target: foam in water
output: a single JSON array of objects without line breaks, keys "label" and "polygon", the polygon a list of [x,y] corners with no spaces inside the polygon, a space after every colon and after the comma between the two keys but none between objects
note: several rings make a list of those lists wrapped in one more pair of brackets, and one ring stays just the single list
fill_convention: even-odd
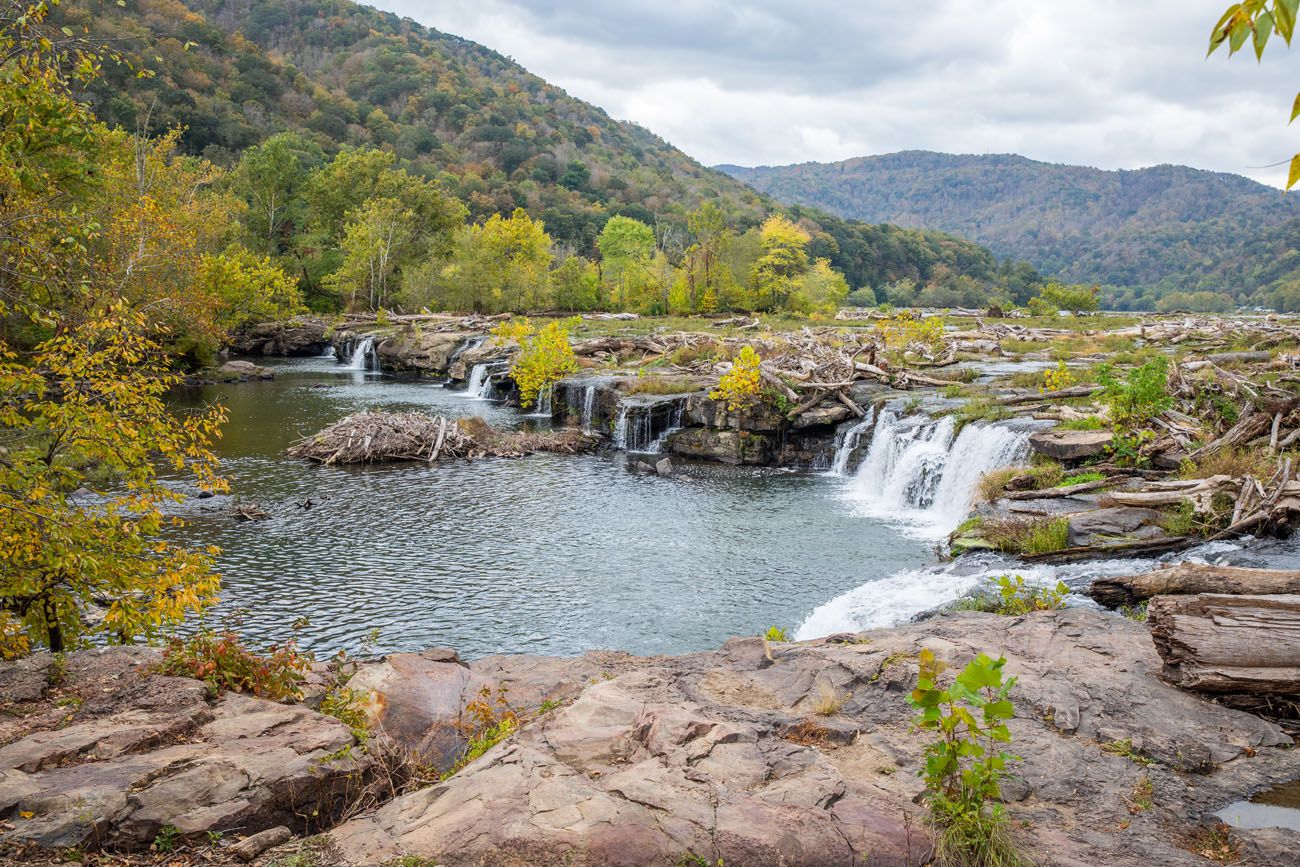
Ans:
[{"label": "foam in water", "polygon": [[349,359],[346,369],[352,371],[365,371],[369,370],[380,371],[378,354],[375,350],[375,339],[372,335],[361,339],[356,345]]},{"label": "foam in water", "polygon": [[[997,555],[976,556],[954,562],[899,572],[882,579],[867,583],[836,597],[814,609],[796,630],[795,640],[807,640],[841,632],[855,632],[891,626],[907,621],[921,613],[956,601],[982,585],[992,584],[999,576],[1010,574],[1023,576],[1025,583],[1049,586],[1060,580],[1072,587],[1082,587],[1097,577],[1147,572],[1163,564],[1161,560],[1128,558],[1059,565],[1025,565]],[[1241,548],[1238,543],[1208,543],[1191,551],[1172,555],[1181,560],[1203,563],[1206,557]]]},{"label": "foam in water", "polygon": [[983,474],[1010,465],[1022,458],[1027,448],[1028,433],[1005,425],[970,423],[954,436],[955,425],[951,416],[937,419],[922,415],[900,416],[888,408],[880,414],[866,455],[846,494],[860,514],[901,524],[910,535],[941,540],[966,517],[976,485]]}]

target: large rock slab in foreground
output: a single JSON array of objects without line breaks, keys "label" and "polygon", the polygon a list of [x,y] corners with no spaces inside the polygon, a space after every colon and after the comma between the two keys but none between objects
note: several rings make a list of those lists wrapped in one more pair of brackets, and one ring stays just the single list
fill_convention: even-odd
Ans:
[{"label": "large rock slab in foreground", "polygon": [[[1300,777],[1300,752],[1277,726],[1174,688],[1157,678],[1162,666],[1144,625],[1090,610],[1072,609],[1013,618],[970,613],[840,639],[774,646],[770,660],[759,639],[736,639],[718,652],[667,658],[622,658],[566,707],[550,712],[443,783],[402,797],[329,833],[329,863],[382,864],[407,855],[443,865],[657,865],[722,859],[727,865],[923,865],[931,853],[916,800],[923,737],[911,731],[907,695],[917,679],[916,653],[924,646],[958,666],[980,651],[1006,653],[1008,673],[1017,675],[1013,751],[1024,757],[1002,789],[1021,843],[1040,865],[1201,865],[1207,862],[1182,846],[1188,832],[1217,809],[1264,787]],[[1290,831],[1238,831],[1244,864],[1300,865]],[[825,696],[838,696],[843,705],[828,716],[815,713]],[[1150,783],[1153,794],[1150,808],[1134,795]]]},{"label": "large rock slab in foreground", "polygon": [[1078,431],[1053,429],[1032,434],[1029,439],[1030,446],[1040,454],[1053,459],[1063,461],[1076,461],[1102,454],[1113,439],[1113,435],[1110,431],[1096,430],[1086,430]]},{"label": "large rock slab in foreground", "polygon": [[282,824],[303,832],[329,826],[341,807],[359,794],[373,765],[344,724],[309,709],[236,694],[210,701],[202,682],[151,673],[157,650],[124,647],[70,655],[61,681],[49,653],[0,668],[0,815],[11,820],[0,826],[0,840],[11,843],[33,842],[48,847],[146,848],[165,825],[202,840],[209,831],[251,833]]}]

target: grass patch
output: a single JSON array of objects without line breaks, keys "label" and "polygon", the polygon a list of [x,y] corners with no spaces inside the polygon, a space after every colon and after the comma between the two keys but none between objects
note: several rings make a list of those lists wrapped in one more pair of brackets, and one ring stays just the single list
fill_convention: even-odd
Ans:
[{"label": "grass patch", "polygon": [[1065,517],[1028,520],[1010,520],[986,521],[982,526],[982,537],[998,550],[1008,553],[1031,555],[1048,554],[1068,548],[1069,524]]},{"label": "grass patch", "polygon": [[1000,469],[984,474],[978,483],[977,494],[984,501],[988,502],[999,498],[1014,480],[1017,490],[1038,490],[1055,487],[1062,483],[1064,475],[1064,469],[1061,464],[1049,459],[1030,466],[1019,466]]},{"label": "grass patch", "polygon": [[841,710],[847,699],[845,694],[826,681],[818,681],[817,693],[813,700],[812,709],[818,716],[831,716],[836,714]]},{"label": "grass patch", "polygon": [[628,394],[670,395],[691,393],[700,390],[700,386],[691,380],[665,377],[657,374],[638,376],[636,380],[627,390]]},{"label": "grass patch", "polygon": [[1144,774],[1136,783],[1129,798],[1129,812],[1136,814],[1150,810],[1154,805],[1154,787],[1149,777]]},{"label": "grass patch", "polygon": [[1091,415],[1084,418],[1065,421],[1058,424],[1057,429],[1075,431],[1088,431],[1105,429],[1105,423],[1099,416]]},{"label": "grass patch", "polygon": [[1058,610],[1065,607],[1065,599],[1070,590],[1062,581],[1051,587],[1024,583],[1024,577],[1004,575],[997,578],[995,588],[978,592],[957,601],[948,609],[954,611],[977,611],[1005,616],[1019,616],[1035,611]]},{"label": "grass patch", "polygon": [[1201,826],[1185,836],[1182,842],[1183,848],[1206,859],[1220,863],[1229,864],[1238,862],[1242,855],[1242,844],[1233,835],[1228,825],[1220,823],[1213,825]]},{"label": "grass patch", "polygon": [[1009,418],[1012,414],[1009,409],[988,398],[984,397],[969,400],[951,413],[955,420],[958,432],[968,424],[976,422],[993,422]]},{"label": "grass patch", "polygon": [[1147,622],[1148,616],[1148,601],[1143,601],[1133,606],[1121,606],[1118,610],[1121,615],[1136,622]]},{"label": "grass patch", "polygon": [[1102,752],[1128,759],[1136,764],[1146,767],[1156,764],[1153,760],[1142,754],[1140,750],[1133,747],[1131,740],[1127,739],[1109,741],[1101,746]]},{"label": "grass patch", "polygon": [[1069,487],[1075,485],[1105,480],[1107,477],[1105,473],[1094,471],[1072,474],[1060,480],[1054,487]]},{"label": "grass patch", "polygon": [[1276,472],[1278,457],[1261,450],[1237,449],[1226,449],[1204,457],[1197,461],[1184,461],[1180,469],[1180,477],[1184,479],[1202,479],[1217,475],[1225,475],[1235,478],[1250,476],[1260,479],[1267,479]]}]

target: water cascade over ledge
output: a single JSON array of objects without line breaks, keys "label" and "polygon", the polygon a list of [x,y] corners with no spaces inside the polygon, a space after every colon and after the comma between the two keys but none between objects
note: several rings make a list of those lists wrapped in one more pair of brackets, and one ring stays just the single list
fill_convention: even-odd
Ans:
[{"label": "water cascade over ledge", "polygon": [[1023,459],[1028,451],[1028,430],[1007,424],[970,423],[958,432],[952,416],[936,418],[921,414],[903,415],[890,407],[881,411],[866,454],[845,494],[860,514],[901,524],[908,533],[924,538],[942,539],[966,517],[979,479],[988,472],[1012,465]]},{"label": "water cascade over ledge", "polygon": [[346,368],[351,371],[380,371],[380,365],[375,338],[370,335],[362,338],[353,345]]}]

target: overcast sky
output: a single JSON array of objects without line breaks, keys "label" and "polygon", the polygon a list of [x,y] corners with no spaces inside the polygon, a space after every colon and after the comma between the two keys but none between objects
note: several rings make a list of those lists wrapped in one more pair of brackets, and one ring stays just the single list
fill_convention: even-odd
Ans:
[{"label": "overcast sky", "polygon": [[1280,185],[1285,167],[1260,168],[1300,151],[1300,121],[1290,130],[1286,122],[1300,82],[1300,60],[1278,39],[1258,65],[1245,50],[1228,62],[1225,52],[1205,59],[1209,30],[1229,0],[937,0],[915,4],[872,0],[825,2],[678,0],[378,0],[375,5],[487,45],[615,117],[639,122],[704,163],[779,164],[921,149],[964,153],[1013,152],[1042,160],[1122,169],[1170,162],[1244,174]]}]

